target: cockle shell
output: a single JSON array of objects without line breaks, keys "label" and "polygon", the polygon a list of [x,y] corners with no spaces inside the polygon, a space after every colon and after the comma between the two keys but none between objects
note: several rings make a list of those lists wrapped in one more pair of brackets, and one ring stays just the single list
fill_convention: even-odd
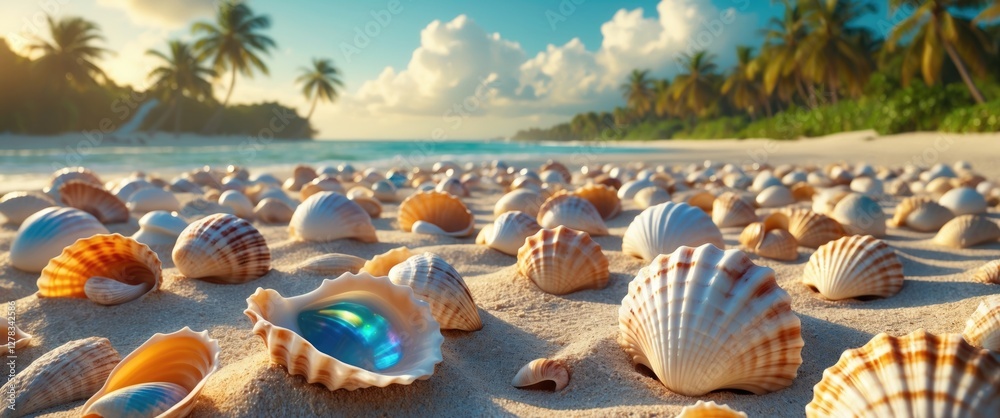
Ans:
[{"label": "cockle shell", "polygon": [[539,358],[528,363],[519,370],[513,378],[511,383],[514,387],[523,388],[528,388],[549,382],[553,383],[553,390],[557,392],[565,388],[568,384],[570,379],[571,373],[565,361],[561,360],[555,360],[544,358]]},{"label": "cockle shell", "polygon": [[867,196],[855,193],[846,196],[838,202],[829,216],[842,225],[847,233],[853,235],[871,235],[875,237],[883,237],[886,233],[886,216],[879,204]]},{"label": "cockle shell", "polygon": [[[615,190],[607,186],[598,184],[588,184],[574,191],[573,194],[590,202],[605,220],[611,219],[618,215],[621,211],[621,202]],[[537,211],[533,215],[528,212],[528,215],[537,216]]]},{"label": "cockle shell", "polygon": [[10,248],[10,261],[12,266],[18,269],[29,272],[40,272],[48,263],[50,259],[59,255],[65,248],[81,238],[85,238],[98,234],[107,234],[108,230],[93,216],[83,211],[73,208],[61,208],[54,207],[41,210],[27,218],[21,225]]},{"label": "cockle shell", "polygon": [[546,200],[538,210],[537,221],[540,226],[551,229],[561,225],[575,230],[582,231],[595,236],[608,235],[608,230],[599,212],[590,202],[582,198],[567,193],[561,192]]},{"label": "cockle shell", "polygon": [[218,199],[218,204],[231,208],[234,215],[244,219],[253,219],[254,211],[254,206],[248,197],[239,191],[235,190],[227,190],[222,193]]},{"label": "cockle shell", "polygon": [[[168,334],[157,333],[127,356],[112,370],[103,386],[83,406],[83,416],[104,416],[109,417],[138,415],[177,418],[187,416],[191,411],[200,392],[211,375],[219,369],[220,348],[217,341],[209,337],[207,331],[197,333],[185,326],[181,330]],[[161,384],[151,388],[150,384]],[[130,395],[139,397],[130,399]]]},{"label": "cockle shell", "polygon": [[739,242],[747,252],[756,254],[762,257],[779,260],[790,261],[798,259],[797,241],[788,230],[780,228],[780,224],[766,220],[762,222],[755,222],[748,225],[741,233],[739,237]]},{"label": "cockle shell", "polygon": [[709,243],[721,248],[725,246],[721,232],[704,211],[687,204],[667,202],[646,209],[637,216],[628,227],[623,237],[622,251],[626,254],[646,260],[651,260],[661,254],[669,254],[681,246],[696,246]]},{"label": "cockle shell", "polygon": [[939,204],[949,209],[956,216],[968,214],[978,214],[985,213],[987,209],[987,203],[985,198],[974,189],[969,187],[959,187],[950,190],[943,194],[938,201]]},{"label": "cockle shell", "polygon": [[306,294],[288,298],[283,297],[274,290],[258,288],[247,300],[248,307],[244,312],[253,324],[253,332],[264,340],[272,362],[285,366],[290,374],[304,376],[308,383],[320,383],[332,391],[339,389],[353,390],[372,386],[383,387],[393,384],[408,384],[431,377],[436,364],[442,361],[441,346],[443,342],[439,324],[433,318],[428,304],[417,299],[410,287],[395,285],[386,277],[375,277],[365,273],[357,274],[346,273],[333,280],[326,280],[316,289]]},{"label": "cockle shell", "polygon": [[591,240],[589,234],[561,226],[551,229],[543,229],[534,235],[527,238],[517,254],[517,270],[519,275],[532,281],[542,290],[550,294],[561,295],[587,289],[601,289],[607,285],[609,278],[609,264],[599,245]]},{"label": "cockle shell", "polygon": [[995,242],[1000,236],[1000,226],[995,222],[990,219],[980,215],[973,215],[961,215],[949,221],[941,227],[937,235],[933,238],[933,242],[938,245],[955,248],[966,248],[990,242]]},{"label": "cockle shell", "polygon": [[69,167],[56,171],[51,179],[48,187],[42,190],[56,201],[60,200],[59,190],[61,186],[67,182],[74,180],[84,181],[98,187],[103,187],[104,184],[98,176],[88,169],[81,167]]},{"label": "cockle shell", "polygon": [[121,223],[129,220],[129,211],[125,204],[112,194],[102,187],[95,186],[87,182],[79,180],[73,180],[65,183],[59,189],[60,198],[65,205],[79,209],[91,214],[103,223]]},{"label": "cockle shell", "polygon": [[419,192],[408,197],[400,204],[397,220],[401,229],[406,232],[463,237],[469,236],[473,231],[475,221],[472,214],[461,200],[451,194],[437,191]]},{"label": "cockle shell", "polygon": [[172,253],[172,258],[177,269],[188,278],[198,279],[215,283],[242,283],[256,279],[266,274],[270,269],[271,256],[264,237],[248,222],[233,215],[225,214],[214,214],[192,223],[180,234]]},{"label": "cockle shell", "polygon": [[0,315],[0,334],[5,335],[4,340],[5,341],[4,346],[8,347],[9,342],[14,342],[14,349],[20,349],[28,345],[34,336],[25,332],[16,325],[12,326],[8,321],[8,315]]},{"label": "cockle shell", "polygon": [[694,405],[690,405],[683,408],[677,418],[748,418],[747,414],[742,412],[736,411],[723,404],[718,404],[713,401],[706,402],[699,400]]},{"label": "cockle shell", "polygon": [[496,218],[493,224],[488,224],[481,230],[476,239],[476,244],[482,244],[506,254],[515,256],[526,238],[538,232],[541,228],[534,218],[520,211],[511,211],[502,214]]},{"label": "cockle shell", "polygon": [[737,389],[762,394],[790,386],[802,361],[801,352],[804,343],[800,334],[800,321],[791,310],[791,297],[777,285],[772,269],[756,265],[742,252],[736,250],[722,251],[709,243],[696,248],[682,246],[670,255],[658,255],[649,266],[642,268],[632,282],[619,310],[619,343],[633,363],[647,366],[669,390],[687,396],[699,396],[718,389]]},{"label": "cockle shell", "polygon": [[494,215],[498,216],[509,211],[520,211],[532,217],[536,217],[541,205],[545,200],[539,192],[523,189],[518,189],[505,194],[496,203],[494,207]]},{"label": "cockle shell", "polygon": [[1000,260],[993,260],[995,261],[988,262],[976,270],[973,274],[973,279],[978,282],[988,284],[1000,284]]},{"label": "cockle shell", "polygon": [[262,223],[279,224],[289,223],[294,213],[294,209],[286,202],[280,199],[274,198],[265,198],[258,203],[253,209],[253,217]]},{"label": "cockle shell", "polygon": [[141,243],[149,246],[164,245],[168,245],[173,246],[181,232],[186,228],[188,224],[174,212],[158,211],[153,211],[144,215],[139,221],[139,225],[140,229],[131,237]]},{"label": "cockle shell", "polygon": [[641,210],[653,206],[670,201],[671,197],[667,191],[658,186],[653,186],[649,187],[646,187],[635,194],[634,200],[636,204]]},{"label": "cockle shell", "polygon": [[64,249],[60,255],[51,259],[37,281],[38,297],[55,297],[88,298],[102,305],[114,305],[130,301],[158,290],[161,280],[161,263],[157,255],[149,247],[130,238],[117,234],[104,235],[100,234],[79,240]]},{"label": "cockle shell", "polygon": [[[35,360],[23,370],[17,370],[17,374],[1,388],[5,398],[4,411],[11,404],[16,407],[13,415],[20,416],[31,414],[38,411],[89,397],[99,390],[105,380],[121,359],[118,353],[107,338],[92,337],[71,341],[48,352]],[[13,396],[9,404],[7,396]]]},{"label": "cockle shell", "polygon": [[12,192],[4,195],[0,200],[0,217],[7,223],[15,225],[20,225],[25,219],[43,209],[57,205],[47,195],[27,192]]},{"label": "cockle shell", "polygon": [[296,265],[296,271],[303,271],[317,274],[337,276],[346,272],[354,273],[358,273],[365,264],[367,260],[356,256],[345,254],[332,253],[316,256],[308,259]]},{"label": "cockle shell", "polygon": [[814,397],[806,407],[806,417],[980,417],[984,418],[1000,416],[1000,358],[994,353],[968,345],[959,334],[935,335],[919,330],[902,337],[892,337],[884,333],[877,335],[861,348],[846,350],[836,364],[824,371],[822,379],[813,389]]},{"label": "cockle shell", "polygon": [[712,212],[711,210],[712,221],[720,228],[745,226],[757,220],[757,216],[754,208],[752,204],[738,195],[732,192],[724,192],[717,197],[713,202]]},{"label": "cockle shell", "polygon": [[169,211],[178,211],[180,208],[180,204],[176,197],[170,192],[157,188],[140,189],[130,196],[127,203],[128,208],[133,212],[144,213],[158,210]]},{"label": "cockle shell", "polygon": [[897,227],[908,227],[914,230],[924,232],[930,232],[939,230],[942,226],[955,216],[949,209],[935,202],[928,197],[909,197],[902,200],[897,206],[893,217],[890,221],[890,225]]},{"label": "cockle shell", "polygon": [[368,243],[378,242],[375,229],[367,212],[361,207],[343,195],[331,192],[321,192],[311,196],[296,208],[289,224],[289,234],[294,238],[302,241],[325,242],[349,238]]},{"label": "cockle shell", "polygon": [[802,282],[817,291],[825,298],[835,300],[863,297],[889,297],[899,292],[904,282],[903,268],[893,249],[883,241],[869,236],[852,235],[844,237],[821,246],[811,256],[804,269]]},{"label": "cockle shell", "polygon": [[976,347],[981,347],[991,351],[1000,353],[1000,295],[993,295],[985,299],[967,321],[963,336],[968,343]]},{"label": "cockle shell", "polygon": [[364,273],[368,273],[376,277],[383,277],[387,276],[391,268],[413,256],[412,252],[405,246],[392,249],[382,254],[376,255],[370,260],[366,261],[358,272]]},{"label": "cockle shell", "polygon": [[413,256],[391,268],[387,276],[394,284],[412,287],[415,297],[428,303],[432,315],[442,329],[455,329],[465,331],[475,331],[481,329],[483,325],[471,293],[459,273],[439,255],[429,253]]},{"label": "cockle shell", "polygon": [[801,247],[817,248],[822,245],[845,236],[846,232],[838,222],[826,216],[807,209],[787,208],[768,216],[767,221],[776,227],[789,231]]},{"label": "cockle shell", "polygon": [[761,191],[756,197],[756,203],[761,207],[769,208],[786,206],[795,203],[796,199],[792,195],[791,191],[786,187],[782,185],[773,185]]}]

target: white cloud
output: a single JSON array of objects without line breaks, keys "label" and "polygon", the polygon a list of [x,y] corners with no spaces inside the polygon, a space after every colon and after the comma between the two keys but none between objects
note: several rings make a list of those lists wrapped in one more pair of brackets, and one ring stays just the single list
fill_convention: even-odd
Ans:
[{"label": "white cloud", "polygon": [[133,22],[142,25],[152,25],[166,28],[175,29],[185,25],[194,19],[208,17],[213,15],[218,4],[218,0],[96,0],[102,6],[124,10]]}]

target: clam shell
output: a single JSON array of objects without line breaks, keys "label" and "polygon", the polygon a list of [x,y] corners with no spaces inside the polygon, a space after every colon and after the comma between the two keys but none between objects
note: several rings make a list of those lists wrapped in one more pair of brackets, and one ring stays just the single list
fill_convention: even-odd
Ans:
[{"label": "clam shell", "polygon": [[554,171],[560,174],[564,183],[570,183],[572,180],[572,175],[569,169],[563,164],[557,161],[552,160],[548,160],[545,164],[541,165],[539,169],[540,172],[550,171]]},{"label": "clam shell", "polygon": [[175,213],[163,211],[153,211],[144,215],[139,221],[139,225],[140,229],[131,237],[139,242],[150,246],[163,245],[168,245],[173,246],[181,232],[189,225]]},{"label": "clam shell", "polygon": [[836,300],[863,297],[889,297],[899,292],[904,282],[903,268],[893,249],[883,241],[869,236],[854,235],[844,237],[821,246],[812,255],[806,265],[803,273],[802,282],[820,293],[825,299]]},{"label": "clam shell", "polygon": [[452,195],[458,197],[464,197],[469,195],[468,191],[458,178],[447,178],[436,185],[435,191]]},{"label": "clam shell", "polygon": [[852,191],[869,196],[876,197],[881,196],[884,192],[884,185],[880,180],[869,177],[859,177],[852,180],[849,187]]},{"label": "clam shell", "polygon": [[479,316],[477,307],[467,286],[459,273],[440,256],[429,252],[411,257],[390,269],[388,277],[394,284],[408,286],[412,288],[416,297],[428,303],[432,315],[442,329],[455,329],[465,331],[475,331],[481,329],[483,325]]},{"label": "clam shell", "polygon": [[110,417],[158,417],[175,405],[183,400],[188,393],[187,389],[177,384],[162,382],[153,382],[126,386],[106,394],[96,401],[87,409],[89,416]]},{"label": "clam shell", "polygon": [[540,226],[551,229],[561,225],[573,229],[597,236],[608,234],[608,230],[599,212],[590,202],[582,198],[563,192],[555,195],[545,201],[539,209],[537,221]]},{"label": "clam shell", "polygon": [[387,180],[380,180],[372,185],[371,189],[373,192],[373,197],[382,202],[394,202],[398,201],[398,192],[395,185]]},{"label": "clam shell", "polygon": [[824,371],[822,379],[813,389],[814,397],[806,407],[806,417],[922,417],[943,416],[966,417],[1000,417],[1000,360],[995,354],[972,347],[957,334],[935,335],[919,330],[903,337],[892,337],[883,333],[877,335],[861,348],[846,350],[836,364]]},{"label": "clam shell", "polygon": [[[110,373],[121,359],[118,353],[107,338],[91,337],[69,342],[39,357],[4,384],[2,388],[5,399],[4,411],[10,403],[17,407],[13,415],[23,416],[55,406],[86,398],[98,391]],[[9,394],[13,394],[13,399],[6,399]]]},{"label": "clam shell", "polygon": [[372,259],[365,262],[359,271],[361,273],[368,273],[376,277],[383,277],[387,276],[391,268],[413,256],[412,252],[405,246],[392,249],[382,254],[376,255]]},{"label": "clam shell", "polygon": [[266,274],[270,269],[270,252],[264,237],[248,222],[230,214],[214,214],[192,223],[180,234],[172,253],[172,258],[177,269],[188,278],[198,279],[215,283],[242,283],[256,279]]},{"label": "clam shell", "polygon": [[3,338],[7,341],[4,345],[9,349],[10,348],[9,343],[12,342],[14,343],[13,349],[20,349],[28,345],[34,336],[25,332],[15,325],[13,327],[8,321],[8,317],[5,315],[0,317],[0,331],[7,336]]},{"label": "clam shell", "polygon": [[348,238],[370,243],[378,241],[374,227],[368,214],[364,209],[343,195],[331,192],[321,192],[311,196],[296,208],[289,224],[289,232],[292,237],[302,241],[325,242]]},{"label": "clam shell", "polygon": [[886,216],[879,204],[870,198],[864,195],[854,193],[844,197],[838,202],[830,216],[844,227],[846,233],[853,235],[871,235],[875,237],[883,237],[886,233]]},{"label": "clam shell", "polygon": [[963,336],[968,343],[976,347],[980,347],[995,352],[1000,352],[1000,295],[995,295],[986,298],[979,306],[967,321]]},{"label": "clam shell", "polygon": [[54,207],[41,210],[27,218],[21,225],[10,248],[10,261],[12,266],[23,271],[34,272],[41,272],[52,258],[58,256],[65,248],[80,239],[85,238],[98,234],[107,234],[108,230],[93,216],[83,211],[73,208],[59,208]]},{"label": "clam shell", "polygon": [[476,239],[476,244],[482,244],[506,254],[515,256],[527,237],[536,234],[541,228],[533,217],[519,211],[511,211],[502,214],[496,218],[493,224],[485,226],[480,232]]},{"label": "clam shell", "polygon": [[[220,348],[217,341],[209,337],[207,331],[197,333],[187,327],[169,334],[157,333],[127,356],[112,370],[103,386],[84,404],[82,416],[108,411],[105,416],[127,416],[131,413],[162,410],[156,417],[184,417],[190,413],[200,392],[209,378],[219,367]],[[143,399],[135,399],[131,402],[123,402],[119,397],[122,389],[154,383],[177,385],[185,393],[177,400],[179,393],[169,391]]]},{"label": "clam shell", "polygon": [[290,191],[300,191],[304,185],[315,179],[317,175],[316,171],[311,167],[304,165],[298,165],[293,169],[293,173],[291,177],[284,182],[283,188]]},{"label": "clam shell", "polygon": [[629,200],[634,199],[635,195],[641,190],[648,187],[655,186],[657,185],[650,180],[647,179],[643,180],[635,180],[624,183],[618,190],[618,197],[622,200]]},{"label": "clam shell", "polygon": [[742,412],[736,411],[723,404],[718,404],[713,401],[706,402],[698,400],[694,405],[690,405],[683,408],[677,418],[747,418],[747,414]]},{"label": "clam shell", "polygon": [[[374,277],[365,273],[355,275],[346,273],[334,280],[325,280],[315,291],[287,299],[273,290],[260,288],[247,299],[248,308],[244,311],[253,324],[253,332],[264,340],[272,362],[285,366],[290,374],[304,376],[308,383],[320,383],[332,391],[339,389],[352,390],[372,386],[383,387],[393,384],[408,384],[431,377],[436,364],[442,361],[441,348],[443,337],[427,303],[417,299],[409,287],[392,284],[387,277]],[[342,310],[346,316],[357,318],[357,322],[339,321],[335,315]],[[366,332],[360,333],[359,326],[365,326]],[[341,336],[336,343],[330,339]]]},{"label": "clam shell", "polygon": [[376,199],[372,197],[362,196],[356,196],[354,197],[350,197],[350,199],[364,209],[369,216],[373,219],[378,218],[381,214],[383,209],[381,203]]},{"label": "clam shell", "polygon": [[341,183],[337,179],[330,177],[322,176],[315,179],[302,187],[300,191],[300,196],[302,199],[306,199],[315,194],[323,191],[345,194],[345,190]]},{"label": "clam shell", "polygon": [[[588,184],[574,191],[573,194],[590,202],[598,211],[603,219],[607,220],[616,217],[621,211],[621,202],[615,190],[607,186],[598,184]],[[533,217],[537,215],[537,210],[535,214],[527,214]]]},{"label": "clam shell", "polygon": [[803,182],[798,183],[794,184],[789,187],[793,198],[797,201],[811,201],[816,193],[815,188],[811,185],[807,183]]},{"label": "clam shell", "polygon": [[127,202],[127,207],[133,212],[144,213],[158,210],[169,211],[178,211],[181,205],[175,196],[170,192],[157,188],[140,189],[130,196]]},{"label": "clam shell", "polygon": [[253,209],[253,217],[262,223],[279,224],[284,224],[289,222],[294,214],[294,210],[289,204],[282,200],[275,198],[265,198],[258,203]]},{"label": "clam shell", "polygon": [[121,223],[129,220],[129,211],[125,204],[112,194],[103,188],[80,180],[73,180],[65,183],[59,189],[62,202],[67,206],[76,208],[91,214],[103,223]]},{"label": "clam shell", "polygon": [[977,215],[961,215],[949,221],[942,226],[937,234],[933,239],[934,243],[941,246],[956,248],[966,248],[990,242],[993,242],[1000,238],[1000,227],[993,221],[983,216]]},{"label": "clam shell", "polygon": [[339,275],[348,272],[357,274],[366,263],[365,259],[351,255],[345,254],[332,253],[316,256],[299,263],[296,267],[296,271],[303,271],[325,275]]},{"label": "clam shell", "polygon": [[561,295],[587,289],[601,289],[607,285],[609,278],[609,264],[599,245],[591,240],[587,232],[577,231],[561,226],[554,229],[543,229],[534,235],[527,238],[517,254],[517,270],[519,275],[532,281],[542,290],[550,294]]},{"label": "clam shell", "polygon": [[513,378],[511,383],[514,387],[523,388],[528,388],[548,382],[553,383],[553,390],[557,392],[565,388],[568,384],[570,379],[571,373],[565,361],[540,358],[532,361],[527,364],[520,369]]},{"label": "clam shell", "polygon": [[518,189],[505,194],[496,203],[494,207],[494,215],[498,216],[506,212],[513,211],[519,211],[533,217],[537,217],[539,209],[546,199],[537,191],[522,189]]},{"label": "clam shell", "polygon": [[711,213],[712,220],[719,228],[745,226],[757,220],[755,209],[752,204],[733,192],[724,192],[714,200]]},{"label": "clam shell", "polygon": [[790,232],[772,225],[768,222],[755,222],[748,225],[742,232],[739,237],[739,242],[747,252],[756,254],[762,257],[779,260],[788,261],[792,261],[798,258],[797,242]]},{"label": "clam shell", "polygon": [[641,210],[653,206],[670,201],[671,197],[667,191],[658,186],[653,186],[649,187],[646,187],[635,194],[634,200],[636,204]]},{"label": "clam shell", "polygon": [[435,191],[429,192],[418,192],[405,199],[400,205],[397,220],[401,229],[407,232],[464,237],[471,235],[474,227],[474,217],[465,205],[456,197],[447,193]]},{"label": "clam shell", "polygon": [[127,237],[117,234],[100,234],[78,240],[64,249],[60,255],[51,259],[37,281],[38,297],[53,297],[88,298],[100,304],[109,305],[124,303],[158,290],[162,278],[161,263],[157,255],[147,246]]},{"label": "clam shell", "polygon": [[942,226],[954,217],[954,214],[948,209],[927,197],[909,197],[902,200],[897,206],[893,217],[890,221],[890,225],[897,227],[908,227],[914,230],[924,232],[930,232],[939,230]]},{"label": "clam shell", "polygon": [[0,200],[0,215],[6,224],[20,225],[25,219],[43,209],[57,205],[47,195],[25,192],[11,192],[4,195]]},{"label": "clam shell", "polygon": [[843,227],[836,221],[824,215],[806,209],[788,208],[769,216],[767,221],[779,228],[789,231],[801,247],[816,248],[831,241],[838,239],[846,235]]},{"label": "clam shell", "polygon": [[648,208],[639,214],[631,223],[623,236],[622,251],[626,254],[646,260],[651,260],[661,254],[668,254],[682,246],[696,246],[709,243],[721,248],[725,247],[722,234],[705,212],[688,204],[668,202]]},{"label": "clam shell", "polygon": [[748,190],[759,193],[768,188],[777,185],[782,185],[781,179],[776,178],[774,174],[769,171],[762,171],[756,175]]},{"label": "clam shell", "polygon": [[756,197],[756,203],[761,207],[769,208],[786,206],[795,203],[796,199],[793,196],[791,191],[786,187],[782,185],[774,185],[768,187],[760,192]]},{"label": "clam shell", "polygon": [[188,193],[200,195],[204,193],[200,186],[189,180],[185,178],[176,178],[171,184],[169,188],[171,192],[180,193]]},{"label": "clam shell", "polygon": [[218,197],[218,203],[223,206],[231,208],[234,215],[244,219],[253,219],[254,211],[254,206],[248,197],[239,191],[235,190],[226,190]]},{"label": "clam shell", "polygon": [[112,189],[112,193],[123,203],[127,202],[129,197],[137,191],[142,189],[156,187],[148,181],[142,178],[132,178],[130,179],[125,179],[119,183]]},{"label": "clam shell", "polygon": [[987,208],[987,203],[985,198],[974,189],[969,187],[959,187],[950,190],[943,194],[938,201],[939,204],[947,208],[956,216],[968,214],[981,214],[986,212]]},{"label": "clam shell", "polygon": [[800,354],[804,343],[800,335],[800,321],[791,310],[791,297],[776,284],[772,269],[755,265],[744,253],[735,250],[723,251],[709,244],[696,248],[682,246],[670,255],[659,255],[633,279],[619,309],[619,343],[633,363],[647,366],[669,390],[687,396],[699,396],[718,389],[736,389],[761,394],[778,390],[791,385],[802,359]]},{"label": "clam shell", "polygon": [[985,264],[976,270],[973,274],[973,279],[978,282],[989,284],[1000,284],[1000,260],[995,260]]},{"label": "clam shell", "polygon": [[829,216],[831,216],[838,202],[851,193],[849,191],[839,188],[832,188],[830,189],[825,189],[820,191],[813,196],[812,210],[817,213]]},{"label": "clam shell", "polygon": [[51,178],[49,186],[42,191],[52,197],[54,201],[60,201],[59,188],[67,182],[75,180],[84,181],[98,187],[103,187],[104,184],[98,176],[88,169],[81,167],[69,167],[56,171]]}]

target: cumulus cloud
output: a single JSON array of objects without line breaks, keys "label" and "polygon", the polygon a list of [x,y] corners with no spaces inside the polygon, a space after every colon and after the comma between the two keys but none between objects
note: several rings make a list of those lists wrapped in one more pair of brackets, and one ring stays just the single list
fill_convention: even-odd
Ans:
[{"label": "cumulus cloud", "polygon": [[135,23],[143,25],[152,25],[171,29],[180,27],[185,25],[194,19],[212,16],[217,8],[218,0],[98,0],[98,4],[107,7],[124,10]]}]

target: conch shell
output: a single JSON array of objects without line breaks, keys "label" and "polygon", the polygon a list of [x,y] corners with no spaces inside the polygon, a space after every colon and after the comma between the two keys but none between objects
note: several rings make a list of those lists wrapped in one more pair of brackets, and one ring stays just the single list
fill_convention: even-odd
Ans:
[{"label": "conch shell", "polygon": [[477,236],[476,243],[486,245],[505,254],[516,256],[518,251],[526,238],[538,232],[541,228],[533,217],[519,211],[511,211],[504,213],[497,217],[493,224],[486,225]]},{"label": "conch shell", "polygon": [[615,190],[607,186],[598,184],[588,184],[574,191],[573,195],[577,196],[586,200],[592,204],[604,220],[612,219],[621,212],[621,202]]},{"label": "conch shell", "polygon": [[264,237],[248,222],[233,215],[225,214],[214,214],[192,223],[182,232],[172,252],[172,258],[177,269],[188,278],[198,279],[215,283],[234,284],[254,280],[266,274],[270,269],[270,252]]},{"label": "conch shell", "polygon": [[376,255],[370,260],[365,261],[359,272],[371,274],[376,277],[383,277],[387,276],[391,268],[413,256],[412,252],[405,246],[392,249],[382,254]]},{"label": "conch shell", "polygon": [[37,281],[38,297],[55,297],[88,298],[97,303],[104,305],[115,305],[134,300],[158,290],[161,280],[161,263],[157,255],[147,246],[127,237],[117,234],[97,235],[79,240],[64,249],[62,254],[50,260]]},{"label": "conch shell", "polygon": [[163,211],[153,211],[144,215],[139,221],[140,230],[131,237],[139,242],[150,246],[163,245],[168,245],[173,246],[179,236],[187,226],[187,222],[175,213]]},{"label": "conch shell", "polygon": [[713,401],[706,402],[698,400],[694,405],[687,406],[683,408],[677,418],[747,418],[747,414],[742,412],[736,411],[725,405],[718,404]]},{"label": "conch shell", "polygon": [[977,309],[967,321],[963,336],[968,343],[974,346],[984,348],[991,351],[1000,353],[1000,295],[994,295],[987,298],[979,305]]},{"label": "conch shell", "polygon": [[27,218],[21,225],[10,248],[10,261],[12,266],[18,269],[29,272],[41,272],[51,259],[59,255],[64,248],[72,244],[79,239],[110,232],[101,222],[90,214],[75,208],[62,208],[53,207],[40,210]]},{"label": "conch shell", "polygon": [[557,392],[565,388],[568,384],[570,379],[571,373],[565,361],[561,360],[555,360],[544,358],[539,358],[528,363],[519,370],[514,377],[511,383],[514,387],[523,388],[529,388],[549,382],[553,383],[553,390]]},{"label": "conch shell", "polygon": [[475,331],[481,329],[483,325],[471,293],[459,273],[441,257],[431,252],[413,256],[391,268],[388,274],[389,279],[395,284],[408,286],[413,289],[415,296],[429,304],[431,313],[442,329],[455,329],[465,331]]},{"label": "conch shell", "polygon": [[646,209],[633,220],[624,234],[622,246],[622,251],[626,254],[646,260],[651,260],[658,255],[671,253],[678,248],[685,245],[694,246],[709,243],[721,248],[725,246],[721,232],[704,211],[684,203],[667,202]]},{"label": "conch shell", "polygon": [[125,204],[114,195],[103,188],[81,180],[74,180],[65,183],[60,187],[59,192],[62,202],[68,206],[80,209],[94,216],[103,223],[122,223],[129,220],[129,211]]},{"label": "conch shell", "polygon": [[400,204],[397,220],[401,229],[407,232],[464,237],[471,235],[474,227],[474,218],[472,214],[460,199],[448,193],[434,191],[428,192],[418,192],[408,197]]},{"label": "conch shell", "polygon": [[863,297],[888,297],[894,295],[902,288],[904,280],[903,268],[893,249],[883,241],[869,236],[854,235],[841,238],[821,246],[812,254],[804,270],[802,282],[817,291],[825,298],[835,300]]},{"label": "conch shell", "polygon": [[1000,236],[1000,227],[993,221],[981,215],[961,215],[947,222],[939,231],[933,239],[934,243],[942,246],[956,248],[966,248],[997,240]]},{"label": "conch shell", "polygon": [[351,238],[363,242],[373,243],[378,241],[374,227],[369,216],[365,210],[343,195],[331,192],[320,192],[311,196],[296,208],[289,222],[289,232],[292,237],[305,241],[324,242],[347,238]]},{"label": "conch shell", "polygon": [[0,201],[0,218],[4,219],[4,222],[15,225],[20,225],[26,218],[43,209],[57,205],[47,195],[34,193],[22,192],[12,192],[4,195]]},{"label": "conch shell", "polygon": [[554,229],[543,229],[534,235],[527,238],[517,254],[517,269],[519,275],[529,279],[545,292],[557,295],[562,295],[585,289],[600,289],[605,287],[609,279],[609,264],[599,245],[591,240],[587,232],[577,231],[561,226]]}]

